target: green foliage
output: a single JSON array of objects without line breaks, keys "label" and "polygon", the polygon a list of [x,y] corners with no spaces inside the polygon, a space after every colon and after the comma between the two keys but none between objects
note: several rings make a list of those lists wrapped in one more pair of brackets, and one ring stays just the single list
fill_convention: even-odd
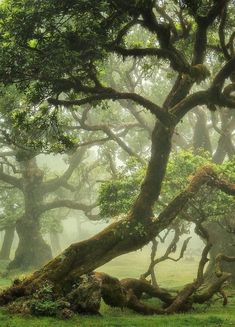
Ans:
[{"label": "green foliage", "polygon": [[32,314],[38,316],[54,316],[57,314],[59,307],[59,303],[54,300],[53,291],[52,285],[50,283],[46,282],[34,293],[33,298],[29,304],[30,309]]},{"label": "green foliage", "polygon": [[70,124],[70,120],[64,114],[62,117],[61,112],[45,104],[38,107],[31,107],[27,106],[15,108],[10,115],[12,124],[11,137],[14,143],[15,139],[17,140],[17,144],[21,142],[24,143],[25,148],[31,151],[38,151],[42,149],[45,151],[51,151],[55,153],[61,153],[61,152],[73,149],[78,140],[74,133],[68,132],[68,125]]},{"label": "green foliage", "polygon": [[45,102],[35,106],[27,104],[26,97],[13,86],[9,86],[7,87],[0,87],[0,94],[1,130],[7,141],[21,148],[23,143],[24,147],[24,150],[31,152],[31,155],[43,149],[45,151],[59,153],[73,149],[78,142],[78,139],[76,134],[67,127],[71,125],[71,119],[63,112],[57,108],[50,106]]},{"label": "green foliage", "polygon": [[101,65],[107,54],[106,48],[116,36],[117,30],[127,21],[128,13],[120,13],[114,17],[110,22],[108,18],[115,9],[115,5],[106,0],[93,2],[85,0],[75,1],[41,1],[21,0],[16,2],[12,0],[5,0],[1,6],[0,17],[1,45],[0,49],[1,67],[1,77],[6,83],[15,81],[19,82],[21,89],[28,89],[31,100],[36,103],[41,99],[56,93],[65,92],[73,89],[73,81],[66,78],[71,74],[75,75],[78,83],[92,84],[93,66]]},{"label": "green foliage", "polygon": [[133,200],[138,193],[139,187],[139,180],[132,177],[126,177],[128,178],[123,178],[119,180],[111,181],[101,185],[99,196],[99,203],[101,206],[101,216],[107,217],[111,216],[115,216],[125,212],[129,211]]},{"label": "green foliage", "polygon": [[105,218],[113,217],[129,211],[134,200],[138,194],[141,182],[143,178],[144,174],[144,168],[138,169],[139,166],[135,160],[130,160],[127,164],[127,168],[122,172],[120,174],[115,180],[111,180],[107,182],[101,184],[99,191],[98,202],[100,206],[100,215]]},{"label": "green foliage", "polygon": [[[127,213],[130,209],[139,191],[141,183],[145,174],[145,168],[135,168],[128,172],[122,173],[117,180],[112,180],[102,184],[99,193],[99,202],[101,210],[101,215],[108,218]],[[161,196],[155,208],[156,213],[159,213],[179,192],[184,190],[187,186],[191,176],[195,173],[197,169],[204,165],[212,164],[208,154],[203,152],[195,154],[191,151],[183,151],[172,153],[171,157],[168,164],[165,178],[163,183]],[[235,206],[233,198],[219,191],[208,186],[203,186],[201,190],[191,202],[188,207],[188,212],[198,219],[203,214],[209,219],[221,219],[226,215],[230,213]],[[221,177],[227,177],[230,181],[235,181],[235,174],[234,170],[235,158],[220,165],[214,166],[216,170]]]},{"label": "green foliage", "polygon": [[58,303],[54,301],[48,300],[32,300],[30,304],[31,313],[36,316],[56,316],[56,315],[58,311]]}]

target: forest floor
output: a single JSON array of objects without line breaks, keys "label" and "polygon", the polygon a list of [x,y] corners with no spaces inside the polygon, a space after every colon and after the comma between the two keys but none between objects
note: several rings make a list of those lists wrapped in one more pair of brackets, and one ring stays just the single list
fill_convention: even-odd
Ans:
[{"label": "forest floor", "polygon": [[[229,302],[227,306],[223,308],[221,299],[205,305],[195,306],[194,311],[186,314],[177,314],[170,316],[142,316],[129,310],[122,310],[118,308],[112,308],[102,304],[100,317],[94,316],[76,316],[69,320],[65,321],[54,318],[41,317],[39,318],[35,317],[9,314],[3,309],[0,310],[0,327],[81,327],[153,327],[182,327],[186,326],[191,327],[198,326],[202,327],[213,326],[235,326],[235,297],[229,297]],[[185,284],[192,281],[197,270],[197,263],[199,258],[195,256],[194,260],[183,260],[177,263],[168,261],[161,264],[157,270],[157,276],[161,286],[173,289],[179,289]],[[118,278],[137,277],[147,269],[148,257],[145,249],[141,252],[139,251],[134,253],[122,256],[99,268],[99,271],[103,271]],[[0,278],[0,289],[8,286],[19,273],[15,272],[11,277],[5,278]],[[0,271],[3,271],[6,263],[0,262]],[[19,277],[24,277],[21,273]],[[151,303],[154,303],[152,299]]]}]

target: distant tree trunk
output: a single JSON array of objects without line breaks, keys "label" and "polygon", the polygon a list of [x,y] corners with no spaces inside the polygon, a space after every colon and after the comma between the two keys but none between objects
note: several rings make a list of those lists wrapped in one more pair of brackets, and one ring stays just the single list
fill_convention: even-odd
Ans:
[{"label": "distant tree trunk", "polygon": [[[209,231],[210,239],[213,245],[210,251],[210,260],[205,274],[205,278],[208,282],[216,278],[215,273],[215,259],[218,254],[222,254],[233,257],[235,253],[235,238],[234,234],[228,232],[223,228],[216,222],[210,222],[206,224],[207,231]],[[233,285],[235,285],[235,262],[222,262],[222,270],[232,274],[230,280]]]},{"label": "distant tree trunk", "polygon": [[59,233],[54,231],[50,231],[49,235],[50,237],[50,241],[53,255],[56,255],[62,251],[61,248],[60,240],[59,235]]},{"label": "distant tree trunk", "polygon": [[0,253],[0,260],[9,260],[10,256],[10,253],[13,241],[14,240],[15,226],[7,228],[6,227],[5,232],[2,247]]},{"label": "distant tree trunk", "polygon": [[[210,258],[209,264],[208,264],[205,276],[206,280],[209,281],[215,277],[215,260],[216,256],[220,253],[230,256],[234,256],[235,252],[235,236],[231,233],[229,233],[216,222],[210,222],[206,224],[210,237],[213,246],[209,252]],[[235,154],[234,147],[231,137],[231,132],[234,126],[234,122],[231,120],[228,129],[228,122],[226,118],[227,112],[221,114],[221,119],[222,123],[219,140],[218,141],[217,147],[213,155],[213,161],[217,164],[222,164],[225,158],[227,154],[229,158]],[[194,150],[196,151],[201,148],[212,153],[210,140],[207,126],[206,125],[206,116],[204,112],[199,110],[197,113],[197,121],[195,127],[193,140]],[[228,272],[232,274],[231,282],[235,285],[235,263],[222,262],[223,270]]]},{"label": "distant tree trunk", "polygon": [[197,120],[194,128],[193,143],[193,147],[195,152],[196,152],[201,149],[202,149],[210,153],[211,155],[212,151],[212,148],[210,140],[210,138],[207,126],[207,117],[205,113],[205,112],[200,109],[197,109],[197,111],[195,113],[197,117]]},{"label": "distant tree trunk", "polygon": [[223,162],[228,152],[228,147],[230,150],[231,144],[230,135],[228,138],[228,135],[221,135],[219,139],[217,148],[213,156],[213,161],[218,164],[224,163]]},{"label": "distant tree trunk", "polygon": [[41,234],[39,221],[41,213],[40,208],[43,199],[43,195],[40,188],[43,178],[43,172],[38,167],[35,159],[30,159],[22,162],[23,176],[23,190],[25,206],[25,214],[16,222],[16,229],[19,239],[18,247],[15,254],[13,261],[9,264],[8,269],[26,269],[30,267],[37,268],[49,261],[52,257],[50,246],[45,242]]},{"label": "distant tree trunk", "polygon": [[22,269],[26,269],[30,267],[36,268],[41,266],[43,264],[47,263],[52,257],[50,246],[45,242],[42,236],[40,231],[40,227],[38,219],[32,219],[32,216],[30,219],[26,217],[22,217],[16,224],[16,229],[19,239],[18,246],[16,250],[14,259],[9,264],[8,269],[14,269],[18,268]]}]

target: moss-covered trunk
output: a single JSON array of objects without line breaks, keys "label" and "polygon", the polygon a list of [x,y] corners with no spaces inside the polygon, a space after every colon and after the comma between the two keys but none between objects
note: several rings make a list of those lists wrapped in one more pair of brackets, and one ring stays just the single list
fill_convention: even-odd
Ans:
[{"label": "moss-covered trunk", "polygon": [[[153,221],[153,207],[160,194],[162,183],[164,178],[171,149],[172,136],[174,132],[174,128],[177,123],[183,117],[174,115],[174,124],[172,120],[171,127],[164,125],[157,120],[152,133],[151,155],[144,181],[143,181],[139,195],[126,219],[113,224],[105,229],[101,232],[88,240],[73,244],[60,255],[51,261],[40,270],[36,272],[26,283],[34,284],[46,280],[50,280],[59,285],[64,285],[69,284],[74,281],[74,278],[86,273],[90,272],[106,263],[114,258],[126,253],[139,249],[149,242],[160,232],[170,224],[171,220],[176,216],[178,211],[184,203],[184,198],[178,206],[169,208],[168,219],[163,215],[160,221]],[[163,106],[166,111],[185,98],[194,82],[179,75]]]},{"label": "moss-covered trunk", "polygon": [[153,231],[151,218],[153,217],[152,208],[160,193],[162,181],[164,177],[169,155],[171,148],[171,137],[174,130],[164,127],[161,123],[157,122],[152,135],[152,148],[151,159],[147,171],[145,179],[141,187],[141,192],[134,205],[132,210],[125,220],[115,223],[108,227],[98,234],[88,240],[78,243],[73,244],[60,255],[52,261],[36,274],[38,275],[42,274],[43,278],[51,279],[53,281],[73,278],[74,274],[78,276],[91,271],[112,259],[120,255],[140,248],[150,241],[153,233],[156,234],[156,230]]}]

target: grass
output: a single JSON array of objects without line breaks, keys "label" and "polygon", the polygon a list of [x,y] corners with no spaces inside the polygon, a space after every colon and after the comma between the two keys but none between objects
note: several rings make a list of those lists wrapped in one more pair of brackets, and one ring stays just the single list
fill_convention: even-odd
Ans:
[{"label": "grass", "polygon": [[[229,298],[229,304],[225,307],[222,306],[221,299],[212,305],[205,305],[197,306],[192,313],[182,314],[177,314],[170,316],[141,316],[129,310],[123,310],[116,308],[111,308],[102,303],[101,317],[93,316],[77,316],[67,321],[60,320],[55,318],[40,317],[40,318],[28,316],[12,315],[6,312],[2,308],[0,311],[0,327],[78,327],[82,326],[87,327],[172,327],[185,327],[230,326],[235,326],[235,298]],[[144,248],[143,250],[117,258],[99,269],[103,271],[119,278],[132,277],[138,277],[146,270],[149,260],[149,248]],[[187,261],[183,260],[177,263],[171,262],[166,262],[160,265],[157,270],[157,275],[160,282],[161,286],[171,288],[179,288],[184,284],[192,281],[196,273],[198,258],[193,261]],[[0,287],[5,287],[9,285],[16,275],[16,271],[10,278],[4,278],[0,279]],[[0,263],[0,271],[5,269],[5,263]]]},{"label": "grass", "polygon": [[[115,259],[96,270],[105,272],[109,274],[117,277],[120,279],[130,277],[135,278],[139,278],[147,269],[149,264],[150,252],[150,247],[146,246],[141,250],[139,250],[130,254],[123,255]],[[159,282],[160,286],[170,288],[179,288],[188,283],[192,281],[196,276],[197,268],[199,257],[195,257],[193,261],[189,261],[183,260],[175,262],[168,260],[163,263],[158,265],[156,272],[157,279]],[[164,253],[161,248],[157,251],[159,256]],[[177,254],[174,256],[177,257]]]},{"label": "grass", "polygon": [[223,308],[219,303],[209,308],[208,307],[204,313],[205,308],[200,308],[197,312],[190,314],[178,314],[170,316],[149,316],[147,317],[135,314],[128,310],[121,311],[120,309],[115,309],[102,305],[102,311],[103,317],[89,316],[77,316],[67,321],[63,321],[58,319],[53,318],[39,317],[41,318],[26,316],[10,315],[0,310],[0,327],[24,327],[28,326],[33,327],[78,327],[82,326],[87,327],[154,327],[182,327],[186,326],[190,327],[225,326],[235,326],[235,300],[227,308]]}]

